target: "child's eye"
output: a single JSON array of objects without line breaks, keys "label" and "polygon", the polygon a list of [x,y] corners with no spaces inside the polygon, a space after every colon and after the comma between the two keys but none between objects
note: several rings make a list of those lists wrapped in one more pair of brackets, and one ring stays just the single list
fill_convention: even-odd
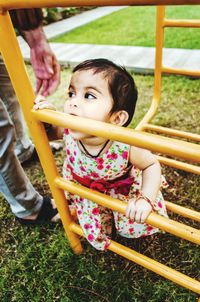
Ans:
[{"label": "child's eye", "polygon": [[75,96],[75,93],[73,91],[69,91],[68,94],[69,98],[71,98]]},{"label": "child's eye", "polygon": [[88,99],[93,100],[91,99],[96,99],[96,98],[93,94],[89,93],[85,93],[85,98]]}]

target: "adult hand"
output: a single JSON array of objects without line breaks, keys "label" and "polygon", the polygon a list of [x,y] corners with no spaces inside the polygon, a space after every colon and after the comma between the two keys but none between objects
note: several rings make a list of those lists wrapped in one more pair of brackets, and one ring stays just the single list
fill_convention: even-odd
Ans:
[{"label": "adult hand", "polygon": [[40,92],[41,95],[47,96],[51,94],[55,91],[58,86],[60,82],[60,67],[55,56],[51,50],[47,42],[40,42],[42,43],[37,43],[31,50],[31,62],[36,78],[36,94]]},{"label": "adult hand", "polygon": [[23,35],[30,47],[30,54],[31,62],[36,78],[36,94],[40,93],[42,96],[47,96],[54,92],[58,86],[60,82],[60,66],[57,60],[48,43],[45,35],[43,31],[42,27],[35,28],[37,29],[27,31],[23,31]]}]

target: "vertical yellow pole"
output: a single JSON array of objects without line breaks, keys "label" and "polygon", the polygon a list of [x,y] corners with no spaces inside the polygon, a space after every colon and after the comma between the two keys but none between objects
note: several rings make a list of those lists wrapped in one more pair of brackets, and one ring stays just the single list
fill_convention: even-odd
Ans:
[{"label": "vertical yellow pole", "polygon": [[158,6],[157,9],[157,14],[156,37],[156,49],[155,66],[155,70],[154,89],[154,98],[157,102],[156,106],[158,107],[159,102],[161,94],[161,88],[162,68],[163,51],[164,41],[164,28],[163,26],[165,14],[165,7],[163,6]]},{"label": "vertical yellow pole", "polygon": [[165,13],[165,7],[163,6],[158,6],[157,9],[156,31],[156,44],[155,61],[154,82],[154,93],[152,102],[150,107],[147,113],[141,121],[137,126],[136,129],[138,130],[142,130],[145,128],[145,124],[146,124],[152,119],[155,114],[158,107],[160,101],[161,91],[161,87],[162,67],[162,59],[164,40],[164,31],[163,24]]},{"label": "vertical yellow pole", "polygon": [[72,220],[63,190],[62,190],[55,186],[54,181],[58,175],[57,168],[49,144],[48,139],[44,130],[42,123],[34,119],[31,111],[34,99],[34,93],[27,74],[25,66],[11,21],[7,11],[3,12],[1,10],[0,15],[0,51],[4,60],[14,88],[19,101],[35,145],[44,171],[55,201],[71,246],[75,253],[79,253],[83,250],[77,235],[70,231],[69,226]]}]

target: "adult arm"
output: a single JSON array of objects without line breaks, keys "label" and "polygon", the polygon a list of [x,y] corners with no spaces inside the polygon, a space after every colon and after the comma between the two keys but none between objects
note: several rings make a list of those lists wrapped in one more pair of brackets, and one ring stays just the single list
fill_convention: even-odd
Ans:
[{"label": "adult arm", "polygon": [[13,24],[19,31],[28,44],[30,48],[30,56],[31,62],[36,78],[36,93],[39,93],[45,96],[47,96],[55,91],[59,84],[60,80],[60,66],[55,56],[50,47],[42,27],[42,21],[43,17],[41,9],[18,9],[10,12]]}]

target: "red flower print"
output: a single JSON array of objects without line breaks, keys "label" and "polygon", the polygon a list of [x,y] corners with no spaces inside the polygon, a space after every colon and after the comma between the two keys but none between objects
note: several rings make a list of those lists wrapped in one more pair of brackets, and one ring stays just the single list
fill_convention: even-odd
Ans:
[{"label": "red flower print", "polygon": [[102,228],[100,223],[98,222],[96,222],[95,225],[96,228],[101,229]]},{"label": "red flower print", "polygon": [[93,215],[98,215],[99,213],[99,209],[97,207],[93,209],[92,212]]},{"label": "red flower print", "polygon": [[80,168],[81,171],[85,172],[86,171],[84,167],[82,165]]},{"label": "red flower print", "polygon": [[101,164],[99,164],[97,167],[98,170],[101,170],[105,167]]},{"label": "red flower print", "polygon": [[82,212],[81,210],[77,210],[79,211],[77,212],[79,215],[83,213]]},{"label": "red flower print", "polygon": [[158,205],[159,206],[157,207],[162,208],[162,204],[159,200]]},{"label": "red flower print", "polygon": [[91,234],[88,235],[88,240],[91,241],[93,241],[94,240],[94,236]]},{"label": "red flower print", "polygon": [[75,150],[74,153],[75,157],[77,153]]},{"label": "red flower print", "polygon": [[89,224],[84,224],[84,228],[87,229],[89,229],[93,227]]},{"label": "red flower print", "polygon": [[118,155],[117,154],[113,152],[114,153],[110,154],[110,158],[113,159],[117,159],[118,157]]},{"label": "red flower print", "polygon": [[104,250],[106,250],[110,244],[110,242],[106,242],[104,246]]},{"label": "red flower print", "polygon": [[125,151],[122,153],[122,158],[126,160],[128,157],[128,153],[129,152]]},{"label": "red flower print", "polygon": [[70,151],[71,150],[67,149],[66,150],[67,155],[70,155]]},{"label": "red flower print", "polygon": [[153,230],[153,227],[151,226],[147,226],[147,232],[151,232],[149,231]]},{"label": "red flower print", "polygon": [[96,160],[97,164],[103,164],[104,162],[103,158],[97,158]]},{"label": "red flower print", "polygon": [[129,232],[132,233],[134,232],[134,228],[129,228]]},{"label": "red flower print", "polygon": [[71,155],[69,159],[72,164],[74,163],[75,158],[72,156]]},{"label": "red flower print", "polygon": [[111,165],[108,164],[106,167],[106,169],[110,169]]},{"label": "red flower print", "polygon": [[95,178],[98,178],[100,176],[95,172],[91,172],[91,174],[90,175]]}]

